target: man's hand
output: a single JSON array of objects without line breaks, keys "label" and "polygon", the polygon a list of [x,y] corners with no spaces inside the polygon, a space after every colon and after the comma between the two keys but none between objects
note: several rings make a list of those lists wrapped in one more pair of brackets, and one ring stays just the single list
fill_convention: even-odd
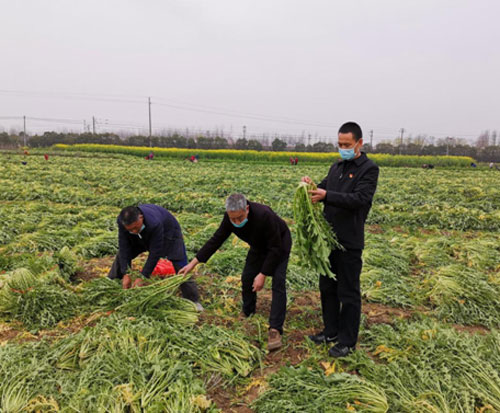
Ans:
[{"label": "man's hand", "polygon": [[301,182],[304,182],[308,184],[312,184],[313,183],[312,179],[308,176],[305,176],[301,178]]},{"label": "man's hand", "polygon": [[197,258],[194,258],[192,261],[181,269],[179,270],[178,274],[182,275],[186,275],[194,269],[199,262]]},{"label": "man's hand", "polygon": [[313,190],[309,190],[308,192],[310,193],[311,197],[312,203],[316,203],[326,198],[326,190],[318,188],[319,189]]},{"label": "man's hand", "polygon": [[131,277],[127,274],[125,274],[122,279],[122,285],[123,289],[127,289],[131,288],[132,284]]},{"label": "man's hand", "polygon": [[145,285],[144,279],[143,281],[141,278],[138,278],[133,282],[132,287],[133,288],[140,287]]},{"label": "man's hand", "polygon": [[263,287],[265,282],[265,276],[263,273],[259,273],[255,278],[253,284],[253,292],[257,292],[261,290],[262,290]]}]

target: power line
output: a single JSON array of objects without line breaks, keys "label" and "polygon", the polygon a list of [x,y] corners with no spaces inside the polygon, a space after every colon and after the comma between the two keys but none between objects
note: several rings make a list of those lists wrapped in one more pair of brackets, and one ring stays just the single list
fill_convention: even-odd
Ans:
[{"label": "power line", "polygon": [[[184,102],[179,102],[161,97],[154,97],[158,102],[154,102],[148,97],[148,110],[153,105],[168,107],[174,109],[202,113],[215,114],[234,118],[258,120],[268,122],[324,128],[335,128],[339,125],[328,122],[299,119],[278,116],[274,116],[244,112]],[[117,103],[121,103],[144,104],[144,97],[128,95],[97,94],[70,92],[38,92],[32,91],[0,89],[0,95],[47,98],[78,100],[97,101]],[[443,132],[436,132],[431,134],[433,136],[452,136],[465,138],[470,137],[476,137],[478,134],[449,133]],[[393,134],[396,128],[383,127],[377,127],[377,131],[387,134]],[[21,120],[22,117],[1,116],[0,119],[7,120]]]},{"label": "power line", "polygon": [[[219,108],[211,106],[174,101],[156,97],[160,102],[155,104],[162,106],[167,106],[186,110],[205,111],[209,113],[214,113],[237,117],[250,117],[262,120],[269,120],[274,121],[299,123],[305,125],[309,124],[314,126],[327,127],[336,127],[337,125],[333,123],[313,120],[297,119],[280,116],[273,116],[262,114],[237,111],[225,108]],[[163,101],[169,103],[160,103]]]},{"label": "power line", "polygon": [[[138,123],[134,124],[126,121],[114,121],[109,122],[106,118],[106,124],[101,126],[109,130],[112,127],[117,127],[122,129],[139,130],[147,130],[148,126],[143,123]],[[80,125],[83,120],[63,118],[56,118],[36,117],[26,116],[27,121],[40,122],[45,122],[59,124]],[[287,136],[299,138],[304,136],[295,132],[286,130],[275,130],[272,132],[268,132],[264,131],[258,132],[259,134],[273,136],[271,135],[279,134],[283,136]],[[175,126],[157,121],[156,125],[164,126],[162,127],[157,126],[151,129],[152,133],[155,131],[161,130],[166,128],[170,130],[185,130],[186,126]],[[9,120],[23,120],[23,116],[1,116],[0,119]],[[318,138],[325,139],[332,139],[332,135],[318,135]],[[206,131],[206,128],[198,128],[201,132]],[[389,136],[385,136],[381,139],[389,139]],[[196,128],[187,128],[193,130],[199,130]],[[453,135],[456,137],[460,137],[460,135]],[[472,137],[477,135],[468,135]],[[448,136],[454,136],[451,134],[447,135]],[[462,137],[467,135],[461,135]],[[377,138],[379,141],[381,138]],[[401,139],[400,136],[397,137]]]},{"label": "power line", "polygon": [[[272,116],[261,114],[242,112],[229,109],[183,102],[175,101],[161,97],[153,97],[161,102],[156,103],[151,103],[162,106],[171,107],[176,109],[218,114],[234,117],[241,117],[278,122],[299,124],[311,126],[328,127],[335,127],[338,125],[328,122],[296,119],[278,116]],[[34,92],[18,90],[12,90],[0,89],[0,94],[3,94],[26,97],[57,98],[77,100],[86,100],[127,103],[135,103],[140,104],[144,101],[138,96],[131,97],[127,95],[115,95],[95,94],[71,92],[58,93],[56,92]],[[167,103],[161,103],[162,101]]]},{"label": "power line", "polygon": [[192,107],[185,107],[178,105],[174,104],[158,103],[154,105],[168,107],[181,110],[192,111],[202,113],[208,113],[221,115],[229,117],[244,119],[248,119],[266,121],[278,123],[299,125],[306,126],[323,127],[332,128],[336,127],[332,124],[320,123],[315,123],[304,121],[285,118],[279,118],[262,115],[241,114],[228,112],[217,110],[207,109]]},{"label": "power line", "polygon": [[139,104],[144,102],[142,100],[130,98],[128,99],[116,97],[104,97],[107,95],[101,95],[102,97],[98,95],[83,94],[73,93],[64,93],[36,92],[19,91],[11,90],[0,90],[0,94],[5,95],[24,97],[46,98],[57,99],[73,100],[96,101],[108,102],[117,103],[130,103]]},{"label": "power line", "polygon": [[5,120],[19,120],[23,118],[22,116],[0,116],[0,119]]},{"label": "power line", "polygon": [[66,123],[73,124],[80,124],[81,122],[81,120],[73,119],[65,119],[51,118],[31,117],[26,117],[30,120],[46,122]]}]

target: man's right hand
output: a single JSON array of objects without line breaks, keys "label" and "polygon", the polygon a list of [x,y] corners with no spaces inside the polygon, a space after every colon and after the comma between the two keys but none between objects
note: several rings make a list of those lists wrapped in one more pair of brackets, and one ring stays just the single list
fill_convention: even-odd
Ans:
[{"label": "man's right hand", "polygon": [[186,275],[194,269],[195,267],[199,262],[195,257],[192,261],[181,269],[179,270],[178,274],[182,275]]},{"label": "man's right hand", "polygon": [[313,184],[313,183],[312,179],[308,176],[305,176],[301,178],[301,182],[304,182],[308,184]]},{"label": "man's right hand", "polygon": [[131,288],[132,284],[132,282],[131,277],[127,274],[125,274],[122,279],[122,286],[124,289],[128,289]]}]

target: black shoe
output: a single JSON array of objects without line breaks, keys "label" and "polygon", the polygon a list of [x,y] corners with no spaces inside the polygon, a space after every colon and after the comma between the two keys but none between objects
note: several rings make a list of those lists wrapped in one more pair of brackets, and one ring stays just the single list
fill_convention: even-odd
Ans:
[{"label": "black shoe", "polygon": [[308,338],[312,341],[317,344],[321,344],[326,343],[326,344],[334,342],[337,340],[337,335],[330,337],[325,336],[323,332],[321,332],[315,335],[309,335]]},{"label": "black shoe", "polygon": [[335,358],[340,358],[344,357],[348,355],[352,352],[354,351],[355,347],[351,347],[343,345],[344,344],[336,343],[329,351],[329,355]]}]

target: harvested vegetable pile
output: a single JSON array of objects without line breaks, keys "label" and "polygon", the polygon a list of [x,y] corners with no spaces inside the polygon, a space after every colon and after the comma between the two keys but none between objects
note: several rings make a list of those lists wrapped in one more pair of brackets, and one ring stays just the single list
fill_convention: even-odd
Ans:
[{"label": "harvested vegetable pile", "polygon": [[331,227],[324,217],[321,204],[313,204],[310,195],[308,191],[316,189],[316,185],[302,182],[298,185],[295,193],[293,203],[293,210],[296,227],[296,237],[295,246],[301,263],[317,275],[327,275],[335,279],[335,275],[331,272],[329,258],[332,249],[342,249],[335,236]]},{"label": "harvested vegetable pile", "polygon": [[26,269],[19,269],[12,272],[6,282],[0,289],[0,314],[6,315],[13,319],[23,322],[26,328],[33,331],[50,327],[62,320],[72,317],[75,313],[79,300],[77,296],[71,291],[61,286],[53,281],[47,282],[40,278],[38,278]]},{"label": "harvested vegetable pile", "polygon": [[131,289],[123,289],[117,281],[106,278],[100,278],[93,280],[82,287],[83,299],[90,311],[105,311],[114,310],[120,313],[132,316],[142,315],[161,320],[190,325],[196,323],[198,317],[195,305],[191,301],[173,296],[180,285],[190,277],[177,275],[163,280],[154,282],[147,286]]},{"label": "harvested vegetable pile", "polygon": [[109,412],[169,412],[176,413],[213,412],[217,411],[213,404],[205,395],[205,381],[225,383],[248,375],[260,358],[260,352],[238,334],[228,334],[219,327],[209,326],[198,328],[157,321],[147,317],[135,319],[114,315],[103,319],[96,325],[52,343],[44,341],[22,345],[0,345],[0,410],[9,412],[32,411],[62,411]]},{"label": "harvested vegetable pile", "polygon": [[500,336],[498,331],[485,335],[474,335],[425,319],[426,320],[399,321],[393,326],[385,324],[376,325],[368,329],[362,329],[362,348],[341,361],[323,362],[324,372],[319,365],[307,361],[299,368],[287,367],[282,369],[268,380],[269,387],[253,405],[258,413],[327,412],[402,412],[406,413],[443,412],[500,412]]},{"label": "harvested vegetable pile", "polygon": [[17,269],[10,274],[7,280],[0,289],[0,314],[6,315],[15,320],[21,321],[27,329],[34,332],[54,326],[60,321],[67,320],[77,314],[84,315],[99,311],[112,311],[131,316],[143,315],[168,322],[190,325],[196,324],[198,318],[196,308],[191,301],[173,296],[180,286],[189,276],[174,276],[140,288],[124,290],[117,281],[106,278],[99,278],[75,288],[61,279],[58,275],[47,279],[47,273],[38,276],[34,275],[27,269]]},{"label": "harvested vegetable pile", "polygon": [[254,406],[258,412],[274,413],[317,412],[340,412],[352,411],[370,413],[385,413],[388,409],[388,403],[384,391],[376,385],[353,375],[342,373],[326,376],[321,369],[311,370],[304,367],[299,368],[287,367],[271,377],[270,382],[271,389],[264,393],[256,402]]},{"label": "harvested vegetable pile", "polygon": [[377,384],[385,390],[391,406],[391,411],[404,412],[500,412],[500,336],[498,330],[485,335],[458,332],[455,328],[427,319],[420,321],[399,321],[393,326],[382,324],[375,326],[363,332],[363,343],[371,353],[371,358],[365,352],[351,356],[349,369],[355,369],[365,379]]}]

